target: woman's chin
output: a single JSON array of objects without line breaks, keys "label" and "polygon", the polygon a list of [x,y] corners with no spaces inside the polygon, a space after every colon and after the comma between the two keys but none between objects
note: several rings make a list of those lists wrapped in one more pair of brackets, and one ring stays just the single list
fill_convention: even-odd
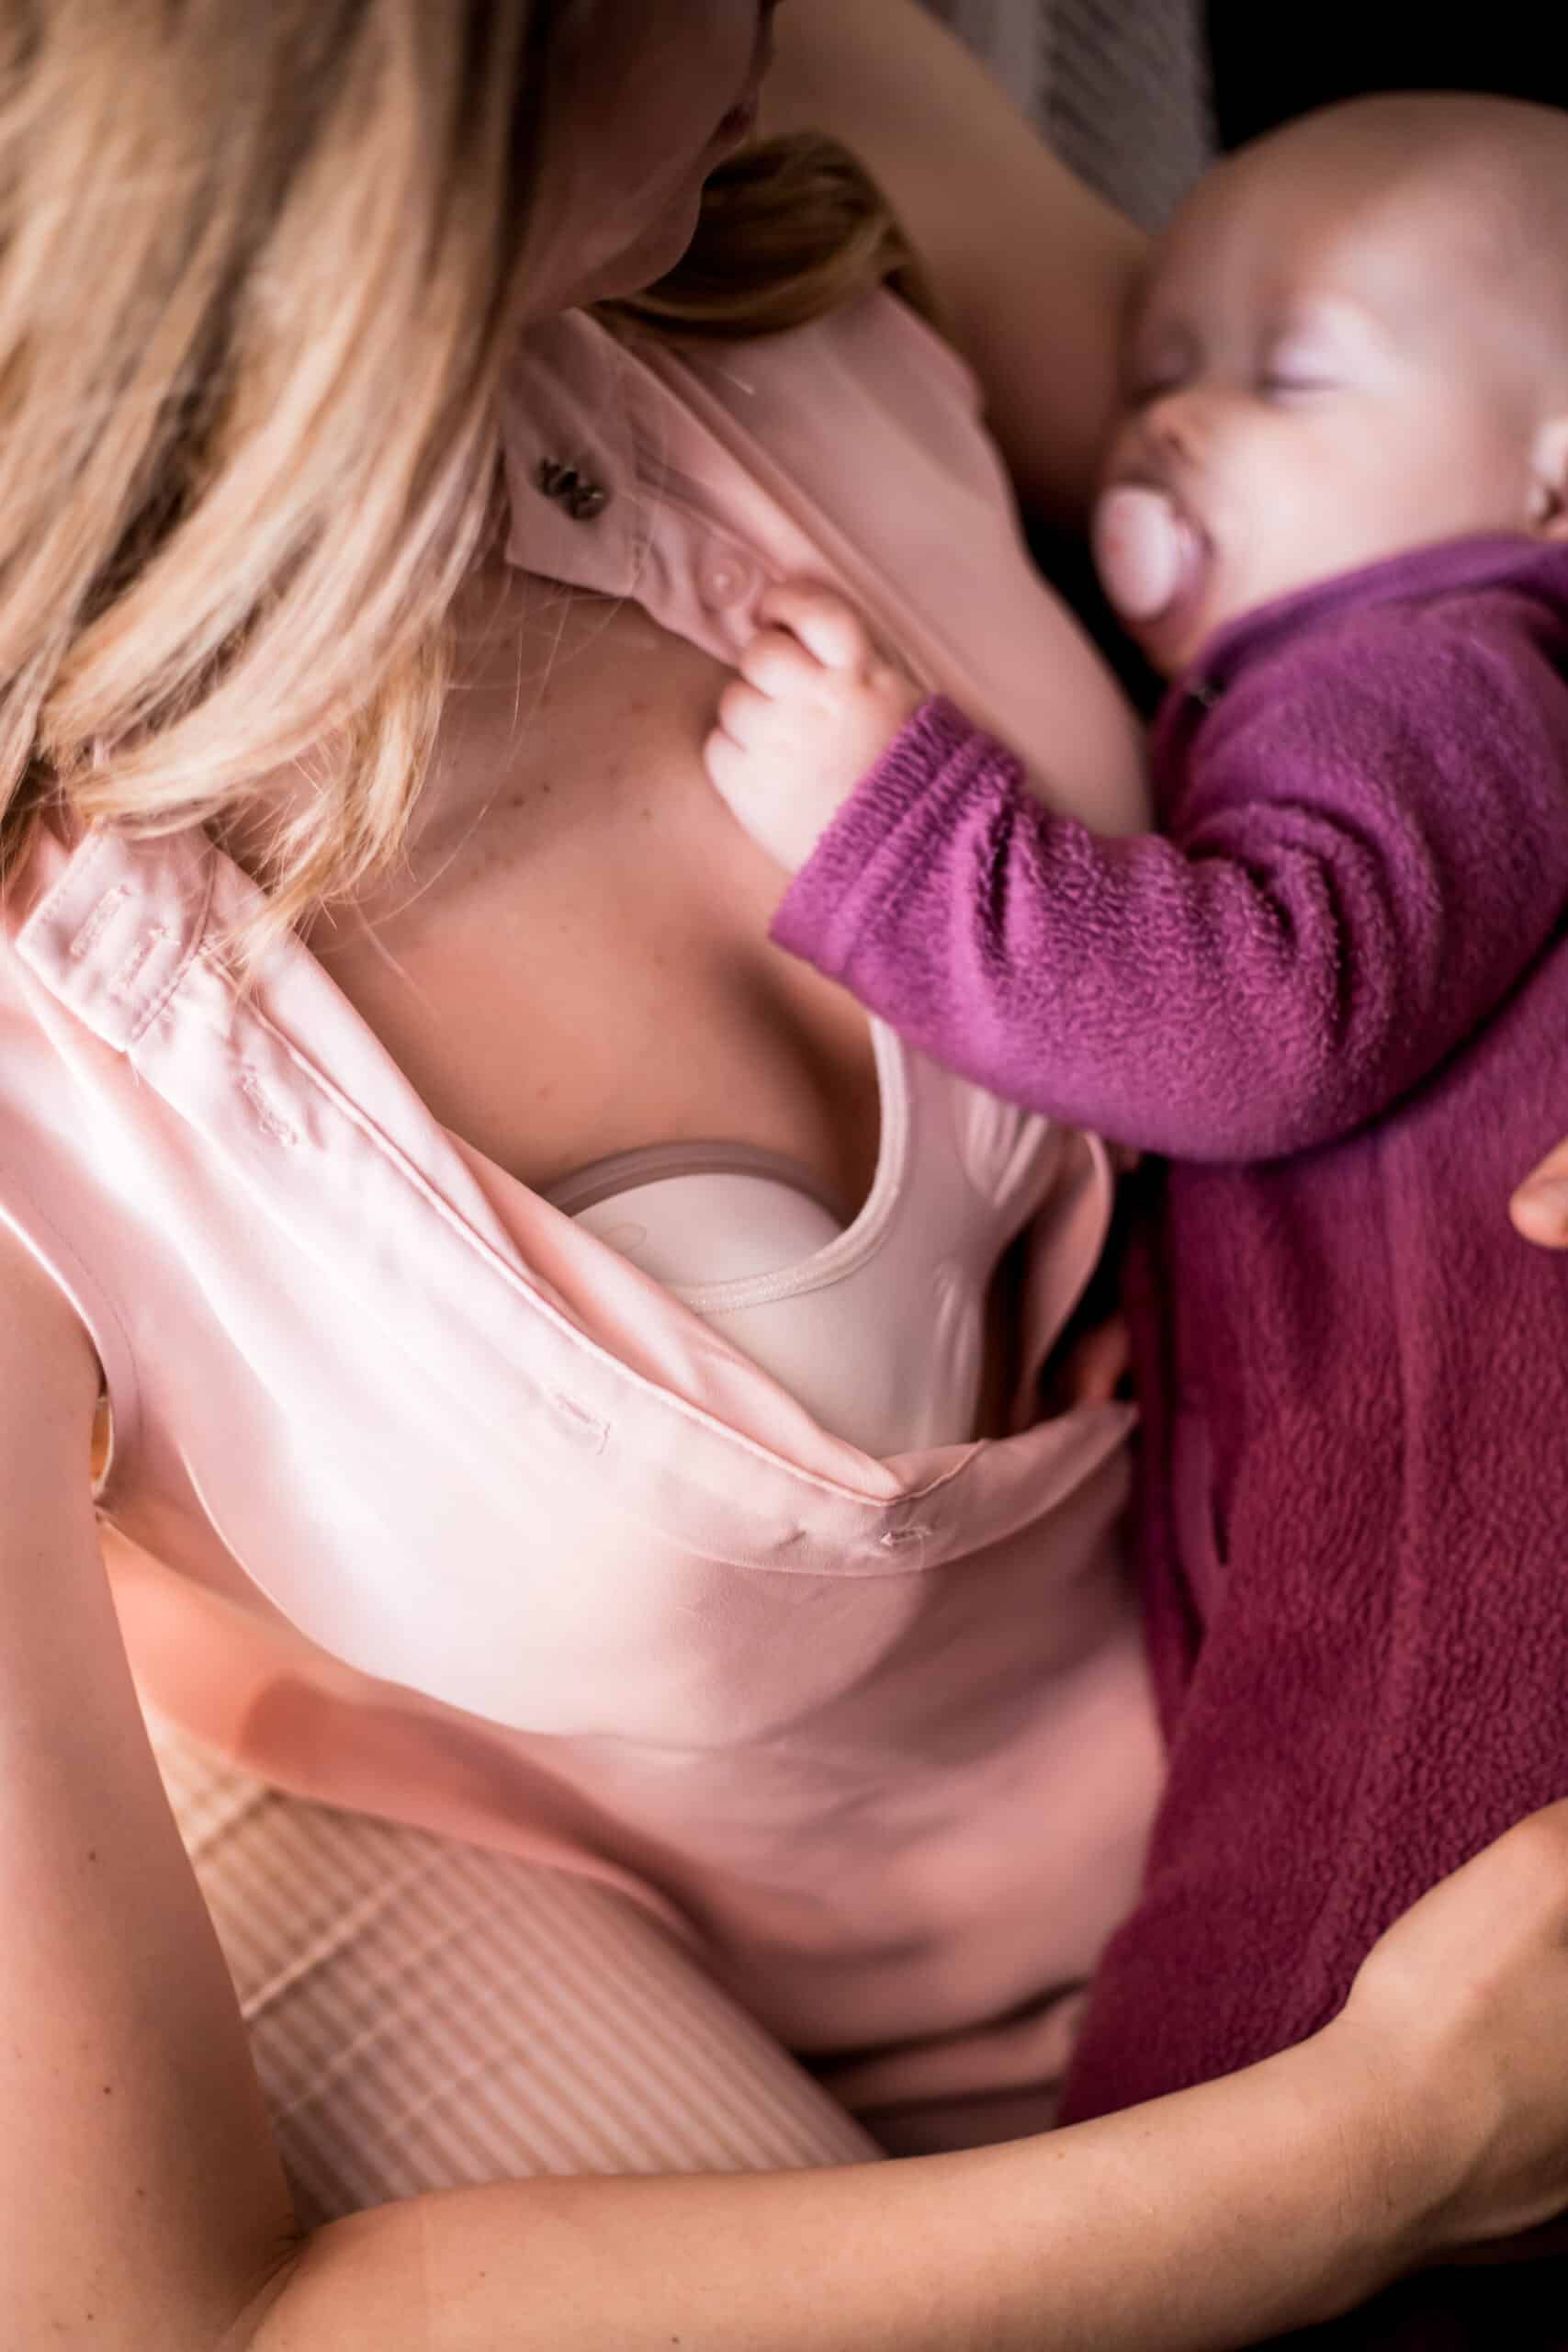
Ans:
[{"label": "woman's chin", "polygon": [[634,243],[572,272],[570,287],[554,308],[581,309],[598,302],[630,299],[647,291],[677,266],[694,241],[701,209],[700,187],[671,207],[652,227],[642,230]]}]

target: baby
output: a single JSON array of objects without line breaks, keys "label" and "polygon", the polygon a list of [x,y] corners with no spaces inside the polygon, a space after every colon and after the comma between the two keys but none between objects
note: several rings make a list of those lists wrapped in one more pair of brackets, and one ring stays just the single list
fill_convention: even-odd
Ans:
[{"label": "baby", "polygon": [[1218,2074],[1308,2033],[1341,2003],[1361,1952],[1404,1904],[1526,1809],[1568,1792],[1568,1267],[1543,1263],[1507,1226],[1508,1192],[1562,1129],[1568,1028],[1568,117],[1519,103],[1430,96],[1360,101],[1291,125],[1211,172],[1156,252],[1132,330],[1094,537],[1106,591],[1171,687],[1152,740],[1161,835],[1105,841],[1032,797],[1010,752],[910,682],[840,599],[808,587],[775,592],[706,750],[711,778],[748,829],[797,874],[774,932],[931,1054],[1003,1096],[1174,1159],[1128,1283],[1145,1435],[1140,1540],[1153,1664],[1173,1752],[1142,1911],[1107,1956],[1068,2098],[1077,2116]]}]

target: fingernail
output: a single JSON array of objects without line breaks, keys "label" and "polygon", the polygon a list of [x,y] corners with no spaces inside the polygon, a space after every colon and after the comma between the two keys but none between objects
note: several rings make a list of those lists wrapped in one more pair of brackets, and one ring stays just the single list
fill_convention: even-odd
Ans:
[{"label": "fingernail", "polygon": [[1526,1226],[1533,1232],[1568,1238],[1568,1182],[1555,1178],[1525,1183],[1516,1193],[1510,1205],[1516,1222]]}]

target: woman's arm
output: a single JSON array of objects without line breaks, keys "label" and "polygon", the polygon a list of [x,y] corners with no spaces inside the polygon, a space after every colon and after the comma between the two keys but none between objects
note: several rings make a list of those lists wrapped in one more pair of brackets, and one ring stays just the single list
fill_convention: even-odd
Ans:
[{"label": "woman's arm", "polygon": [[1413,2150],[1393,2150],[1387,2098],[1325,2042],[1155,2106],[1046,2138],[961,2155],[770,2177],[550,2182],[469,2190],[374,2211],[322,2230],[254,2340],[254,2352],[589,2352],[676,2344],[690,2352],[1221,2352],[1337,2312],[1382,2286],[1427,2245]]},{"label": "woman's arm", "polygon": [[1147,246],[1144,235],[1060,164],[974,58],[914,0],[790,0],[778,17],[778,57],[765,94],[764,132],[823,130],[839,137],[863,160],[895,206],[929,276],[951,336],[976,369],[987,391],[988,420],[1023,498],[1043,515],[1072,522],[1084,515],[1112,401],[1117,340],[1123,313]]},{"label": "woman's arm", "polygon": [[87,1469],[97,1382],[94,1354],[70,1306],[3,1225],[0,1228],[0,2336],[7,2345],[114,2352],[210,2352],[295,2236],[290,2199],[271,2140],[228,1973],[164,1794],[119,1639],[91,1506]]},{"label": "woman's arm", "polygon": [[1334,2316],[1409,2267],[1542,2222],[1568,2201],[1568,2095],[1559,2062],[1568,1994],[1568,1804],[1525,1822],[1416,1905],[1376,1947],[1339,2018],[1307,2043],[1231,2078],[1050,2137],[960,2155],[768,2177],[531,2182],[383,2207],[320,2232],[263,2319],[251,2352],[586,2352],[677,2342],[688,2352],[1218,2352]]}]

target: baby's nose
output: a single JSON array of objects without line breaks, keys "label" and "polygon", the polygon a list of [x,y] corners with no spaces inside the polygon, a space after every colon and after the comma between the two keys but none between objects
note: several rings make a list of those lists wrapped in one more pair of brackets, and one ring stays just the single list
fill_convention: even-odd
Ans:
[{"label": "baby's nose", "polygon": [[1152,446],[1170,451],[1182,458],[1192,459],[1199,454],[1212,424],[1213,399],[1208,388],[1187,385],[1158,393],[1145,403],[1142,412],[1143,429]]}]

